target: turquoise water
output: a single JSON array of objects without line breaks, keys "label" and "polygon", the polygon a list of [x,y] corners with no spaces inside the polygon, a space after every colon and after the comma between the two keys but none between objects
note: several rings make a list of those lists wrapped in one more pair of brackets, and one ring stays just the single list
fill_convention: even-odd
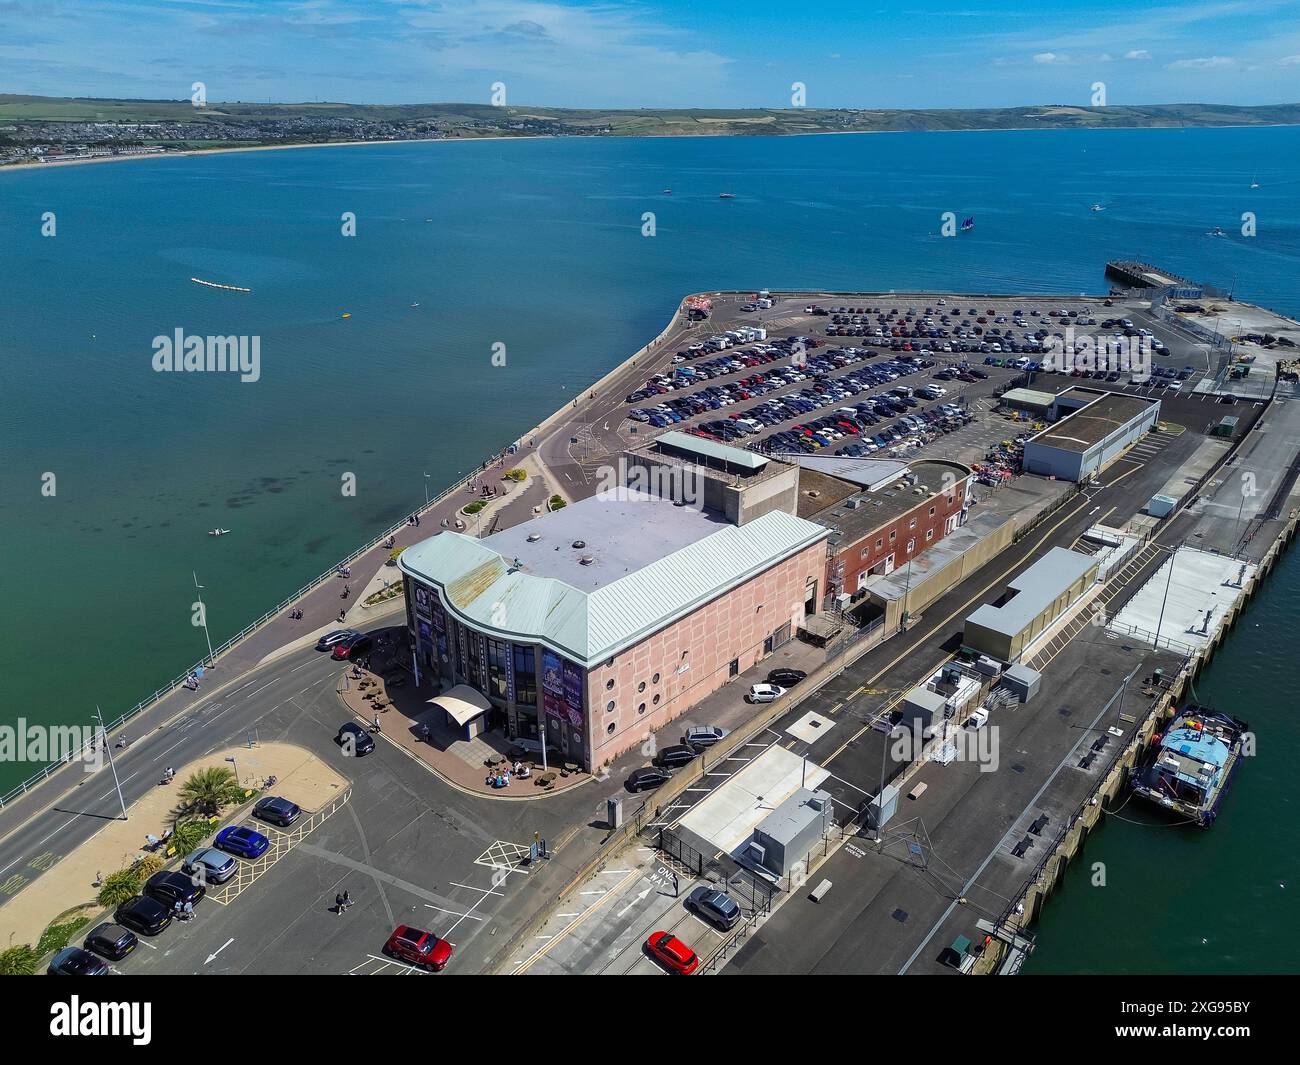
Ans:
[{"label": "turquoise water", "polygon": [[[0,544],[6,716],[81,724],[96,701],[115,716],[204,654],[203,632],[190,625],[193,570],[204,584],[214,644],[231,634],[422,501],[425,471],[436,489],[520,435],[660,330],[684,293],[713,288],[807,287],[1072,293],[1102,290],[1105,260],[1137,256],[1295,315],[1300,264],[1300,129],[1020,132],[668,140],[579,140],[387,145],[174,159],[0,174],[0,450]],[[1104,966],[1119,937],[1098,931],[1174,910],[1187,890],[1207,897],[1220,883],[1190,883],[1180,869],[1230,876],[1208,918],[1222,920],[1223,902],[1272,922],[1281,901],[1269,884],[1289,879],[1264,831],[1280,824],[1290,778],[1279,768],[1243,773],[1220,828],[1208,836],[1124,836],[1129,826],[1108,826],[1088,851],[1130,869],[1126,886],[1097,897],[1071,887],[1049,911],[1036,967]],[[187,333],[261,337],[261,380],[152,372],[152,339],[180,328]],[[1287,736],[1280,697],[1262,656],[1251,672],[1221,683],[1253,701],[1244,714],[1265,735]],[[1253,609],[1262,630],[1292,633],[1298,569],[1292,561]],[[938,236],[942,211],[977,218],[974,232],[952,240]],[[1240,967],[1242,958],[1190,948],[1169,962]],[[1216,225],[1235,235],[1245,210],[1258,215],[1257,238],[1205,236]],[[1267,654],[1243,627],[1212,673],[1232,654]],[[248,296],[193,286],[191,275],[253,288]],[[0,789],[31,770],[0,764]],[[343,212],[356,213],[357,237],[340,236]],[[41,236],[43,213],[54,212],[58,236]],[[342,474],[356,475],[355,497],[340,493]],[[495,342],[506,344],[506,366],[491,365]],[[641,236],[645,211],[654,212],[656,236]],[[45,472],[57,476],[53,498],[40,494]]]}]

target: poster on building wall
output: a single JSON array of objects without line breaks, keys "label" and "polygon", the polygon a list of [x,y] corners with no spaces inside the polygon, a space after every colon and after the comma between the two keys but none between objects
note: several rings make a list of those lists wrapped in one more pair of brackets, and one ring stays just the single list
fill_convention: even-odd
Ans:
[{"label": "poster on building wall", "polygon": [[445,613],[440,604],[435,603],[433,609],[433,626],[439,657],[444,660],[448,660],[448,645],[446,621]]},{"label": "poster on building wall", "polygon": [[566,661],[563,668],[564,701],[568,719],[575,728],[580,728],[583,721],[583,702],[584,670],[580,667]]},{"label": "poster on building wall", "polygon": [[432,604],[433,596],[430,590],[421,585],[416,584],[414,594],[415,607],[418,614],[425,618],[430,618],[432,615]]},{"label": "poster on building wall", "polygon": [[544,650],[542,658],[543,673],[542,678],[543,687],[546,692],[559,696],[563,694],[563,677],[560,657],[552,651]]},{"label": "poster on building wall", "polygon": [[566,716],[561,696],[543,691],[543,706],[547,717],[554,719],[557,731]]},{"label": "poster on building wall", "polygon": [[432,646],[432,635],[430,623],[423,619],[417,619],[417,633],[420,644],[428,646]]}]

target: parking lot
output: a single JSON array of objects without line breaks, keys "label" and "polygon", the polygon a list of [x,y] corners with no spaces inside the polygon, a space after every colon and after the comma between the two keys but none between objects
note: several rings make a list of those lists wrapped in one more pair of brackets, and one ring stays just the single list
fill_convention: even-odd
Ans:
[{"label": "parking lot", "polygon": [[[820,305],[787,300],[755,313],[753,327],[743,317],[731,329],[695,340],[672,356],[672,362],[626,398],[624,411],[640,437],[645,431],[674,428],[756,450],[900,457],[918,455],[976,461],[996,442],[1015,433],[1013,426],[990,419],[992,393],[1023,379],[1050,388],[1057,378],[1084,377],[1097,386],[1141,394],[1190,394],[1209,370],[1205,349],[1161,324],[1133,300],[1107,307],[1101,298],[1042,301],[930,296],[922,300]],[[1100,345],[1118,340],[1151,345],[1152,376],[1148,381],[1127,373],[1042,368],[1051,345]],[[753,329],[767,329],[765,337],[755,341]]]}]

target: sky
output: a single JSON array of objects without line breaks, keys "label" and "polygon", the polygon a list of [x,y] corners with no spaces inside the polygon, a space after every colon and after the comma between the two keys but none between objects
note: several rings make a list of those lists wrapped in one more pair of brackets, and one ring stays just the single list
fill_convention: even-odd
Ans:
[{"label": "sky", "polygon": [[1108,104],[1203,102],[1250,104],[1300,101],[1300,0],[1185,0],[1055,0],[1028,4],[1001,0],[903,0],[897,3],[746,0],[61,0],[0,0],[0,92],[44,95],[188,99],[194,81],[204,82],[209,101],[491,102],[494,83],[504,84],[507,103],[569,107],[790,107],[796,82],[808,107],[991,107],[1051,103],[1089,105],[1100,81]]}]

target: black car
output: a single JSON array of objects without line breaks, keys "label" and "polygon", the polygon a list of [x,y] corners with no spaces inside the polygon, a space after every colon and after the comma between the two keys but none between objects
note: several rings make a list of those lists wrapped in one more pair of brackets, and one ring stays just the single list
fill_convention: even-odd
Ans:
[{"label": "black car", "polygon": [[89,933],[84,941],[83,946],[105,958],[116,961],[125,957],[134,950],[138,943],[138,938],[132,931],[119,925],[105,922],[97,926]]},{"label": "black car", "polygon": [[686,744],[678,744],[663,748],[658,754],[654,760],[658,766],[668,769],[676,769],[687,764],[697,756],[697,752],[695,748]]},{"label": "black car", "polygon": [[118,906],[114,915],[115,922],[126,926],[136,932],[150,936],[157,935],[171,923],[171,912],[169,908],[153,898],[137,895]]},{"label": "black car", "polygon": [[705,885],[695,889],[688,897],[685,903],[687,909],[725,931],[731,929],[742,917],[741,908],[728,894]]},{"label": "black car", "polygon": [[634,792],[656,788],[671,779],[671,774],[668,770],[655,766],[639,768],[632,772],[625,782],[625,787],[630,791]]},{"label": "black car", "polygon": [[48,968],[48,973],[52,975],[105,975],[109,973],[109,968],[105,962],[91,953],[78,947],[69,946],[62,949],[53,956]]},{"label": "black car", "polygon": [[328,632],[321,636],[316,645],[317,651],[328,651],[336,644],[359,634],[354,629],[340,629]]},{"label": "black car", "polygon": [[271,796],[258,800],[253,809],[253,816],[265,821],[284,827],[291,825],[299,816],[301,811],[299,806],[281,797]]},{"label": "black car", "polygon": [[806,679],[807,673],[800,670],[789,668],[778,668],[769,672],[766,679],[766,683],[788,688]]},{"label": "black car", "polygon": [[193,878],[182,873],[171,871],[163,871],[153,875],[144,885],[143,894],[156,900],[174,909],[176,903],[193,905],[202,899],[207,891],[202,884],[195,883]]},{"label": "black car", "polygon": [[361,726],[353,722],[347,722],[341,726],[335,740],[340,746],[350,749],[350,753],[357,756],[361,756],[372,752],[375,748],[375,743],[371,735]]}]

